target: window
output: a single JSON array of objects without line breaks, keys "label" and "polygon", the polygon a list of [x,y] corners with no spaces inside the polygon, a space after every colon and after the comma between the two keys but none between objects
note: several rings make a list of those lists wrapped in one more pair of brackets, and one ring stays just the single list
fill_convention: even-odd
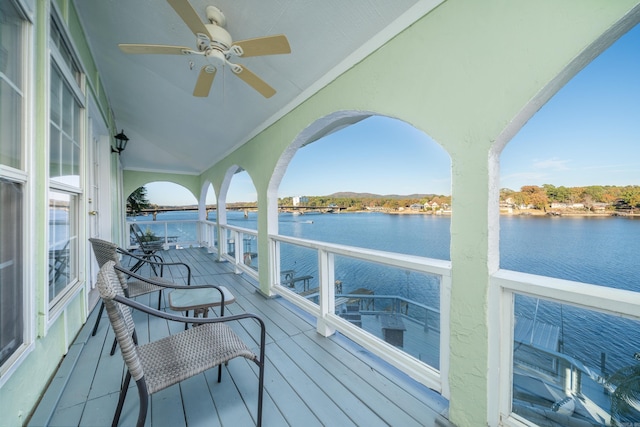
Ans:
[{"label": "window", "polygon": [[49,196],[48,215],[49,219],[48,262],[48,287],[49,307],[53,308],[78,281],[78,235],[79,231],[78,210],[79,199],[82,192],[81,182],[82,128],[83,111],[81,83],[82,75],[63,34],[53,18],[51,18],[51,51],[49,137]]},{"label": "window", "polygon": [[23,85],[23,53],[24,49],[23,20],[16,6],[10,1],[1,1],[0,6],[0,189],[0,366],[3,366],[0,375],[6,373],[5,364],[16,354],[25,341],[24,286],[23,263],[24,203],[23,192],[26,181],[23,154],[23,104],[24,100]]},{"label": "window", "polygon": [[52,67],[51,78],[50,103],[51,107],[50,112],[50,180],[63,184],[76,187],[80,186],[80,176],[79,172],[80,164],[80,127],[81,107],[76,100],[57,67]]},{"label": "window", "polygon": [[77,196],[63,192],[49,191],[49,300],[54,301],[68,285],[72,284],[76,280],[77,246],[78,237],[77,232]]},{"label": "window", "polygon": [[0,128],[0,164],[18,169],[22,168],[21,148],[22,144],[22,104],[23,100],[22,83],[22,21],[15,7],[11,2],[1,2],[0,7],[0,122]]},{"label": "window", "polygon": [[0,286],[0,364],[4,363],[18,348],[23,342],[23,274],[22,270],[23,254],[22,222],[23,214],[23,208],[22,185],[0,178],[0,224],[0,282],[3,286]]}]

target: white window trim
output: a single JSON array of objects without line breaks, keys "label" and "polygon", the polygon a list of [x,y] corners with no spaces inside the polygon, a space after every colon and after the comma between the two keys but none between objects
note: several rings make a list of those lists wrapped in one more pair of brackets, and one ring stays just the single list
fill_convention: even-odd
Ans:
[{"label": "white window trim", "polygon": [[[55,45],[51,44],[51,34],[46,35],[49,45],[46,69],[47,88],[50,89],[51,67],[55,66],[60,73],[65,83],[70,88],[75,100],[82,110],[80,119],[81,123],[80,135],[81,139],[80,186],[72,186],[50,180],[49,161],[46,162],[47,190],[66,192],[77,197],[76,206],[77,236],[79,246],[85,235],[84,230],[85,221],[81,214],[84,205],[84,182],[86,154],[86,118],[87,112],[85,91],[86,73],[79,60],[76,49],[69,36],[64,21],[60,19],[61,14],[55,3],[51,3],[51,10],[48,17],[54,20],[62,38],[69,50],[75,65],[82,75],[81,81],[78,82]],[[74,301],[79,293],[84,289],[83,267],[85,258],[84,251],[79,249],[77,255],[77,277],[75,281],[68,285],[62,293],[52,300],[49,299],[48,289],[44,289],[44,310],[45,316],[44,335],[48,330],[65,311],[68,304]],[[49,158],[50,140],[49,142],[50,104],[49,92],[47,89],[46,106],[46,157]],[[48,227],[46,233],[46,241],[49,242]],[[46,25],[48,34],[51,25]],[[45,266],[48,261],[44,259]]]},{"label": "white window trim", "polygon": [[[31,212],[34,206],[32,202],[34,183],[28,172],[32,169],[33,158],[31,146],[33,142],[34,110],[34,75],[33,64],[35,64],[34,51],[32,46],[34,17],[33,5],[22,0],[15,0],[14,4],[23,17],[22,34],[22,47],[23,53],[22,60],[23,86],[21,91],[23,96],[22,109],[22,170],[0,164],[0,176],[9,180],[23,185],[23,240],[26,242],[23,247],[23,260],[28,259],[29,249],[34,242],[32,238],[33,222]],[[11,356],[0,368],[0,388],[4,385],[19,368],[23,362],[35,348],[34,314],[37,313],[35,299],[35,287],[31,271],[27,268],[23,268],[23,332],[22,343]]]}]

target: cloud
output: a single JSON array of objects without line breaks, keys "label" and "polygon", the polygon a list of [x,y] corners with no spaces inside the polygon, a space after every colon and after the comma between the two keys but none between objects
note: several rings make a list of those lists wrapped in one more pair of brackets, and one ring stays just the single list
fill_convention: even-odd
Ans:
[{"label": "cloud", "polygon": [[534,160],[532,167],[535,169],[554,170],[554,171],[569,170],[569,168],[567,165],[571,160],[564,160],[556,158],[550,158],[543,160]]}]

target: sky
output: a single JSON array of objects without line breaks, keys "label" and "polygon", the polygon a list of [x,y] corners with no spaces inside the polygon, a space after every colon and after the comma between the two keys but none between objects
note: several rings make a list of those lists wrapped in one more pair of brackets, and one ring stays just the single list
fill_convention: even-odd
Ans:
[{"label": "sky", "polygon": [[[640,25],[637,25],[587,66],[550,99],[525,125],[505,147],[500,158],[501,187],[518,191],[522,186],[550,184],[569,187],[595,185],[640,185]],[[342,191],[381,194],[451,194],[451,161],[446,151],[423,132],[400,120],[374,116],[325,137],[298,150],[288,167],[278,192],[279,197],[328,195]],[[174,184],[156,183],[147,185],[149,201],[162,205],[180,205],[195,204],[196,200],[187,190]],[[228,202],[257,201],[256,192],[247,172],[234,175],[227,198]],[[206,202],[215,204],[215,197],[210,196]]]},{"label": "sky", "polygon": [[550,184],[569,187],[593,185],[640,185],[640,25],[637,25],[580,72],[559,91],[537,112],[504,149],[501,156],[501,187],[518,190],[525,185],[535,185]]}]

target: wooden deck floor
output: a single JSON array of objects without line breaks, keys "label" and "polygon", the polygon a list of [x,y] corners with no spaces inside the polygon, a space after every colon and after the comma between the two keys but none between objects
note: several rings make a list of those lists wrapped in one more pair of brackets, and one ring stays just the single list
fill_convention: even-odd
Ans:
[{"label": "wooden deck floor", "polygon": [[[226,285],[236,296],[237,302],[228,306],[228,313],[252,312],[261,316],[267,325],[266,369],[263,425],[271,426],[451,426],[446,417],[448,404],[440,395],[417,383],[386,363],[339,334],[325,338],[316,333],[314,320],[281,298],[267,299],[257,292],[255,286],[240,275],[233,274],[227,264],[214,262],[214,257],[202,249],[166,250],[162,254],[166,261],[185,261],[192,267],[193,283],[209,283]],[[70,349],[28,425],[33,426],[101,426],[110,425],[116,404],[125,366],[118,350],[114,356],[109,356],[113,335],[107,318],[103,316],[96,336],[90,336],[98,312],[96,307]],[[217,384],[216,370],[209,371],[153,395],[147,418],[147,426],[249,426],[255,423],[257,391],[257,366],[239,357],[223,369],[223,381]],[[153,340],[182,328],[178,325],[137,315],[135,319],[140,340]],[[138,408],[138,397],[134,388],[127,395],[120,426],[135,425]],[[250,322],[233,328],[249,343],[257,330]],[[157,304],[157,297],[153,295],[141,300],[151,305]]]}]

